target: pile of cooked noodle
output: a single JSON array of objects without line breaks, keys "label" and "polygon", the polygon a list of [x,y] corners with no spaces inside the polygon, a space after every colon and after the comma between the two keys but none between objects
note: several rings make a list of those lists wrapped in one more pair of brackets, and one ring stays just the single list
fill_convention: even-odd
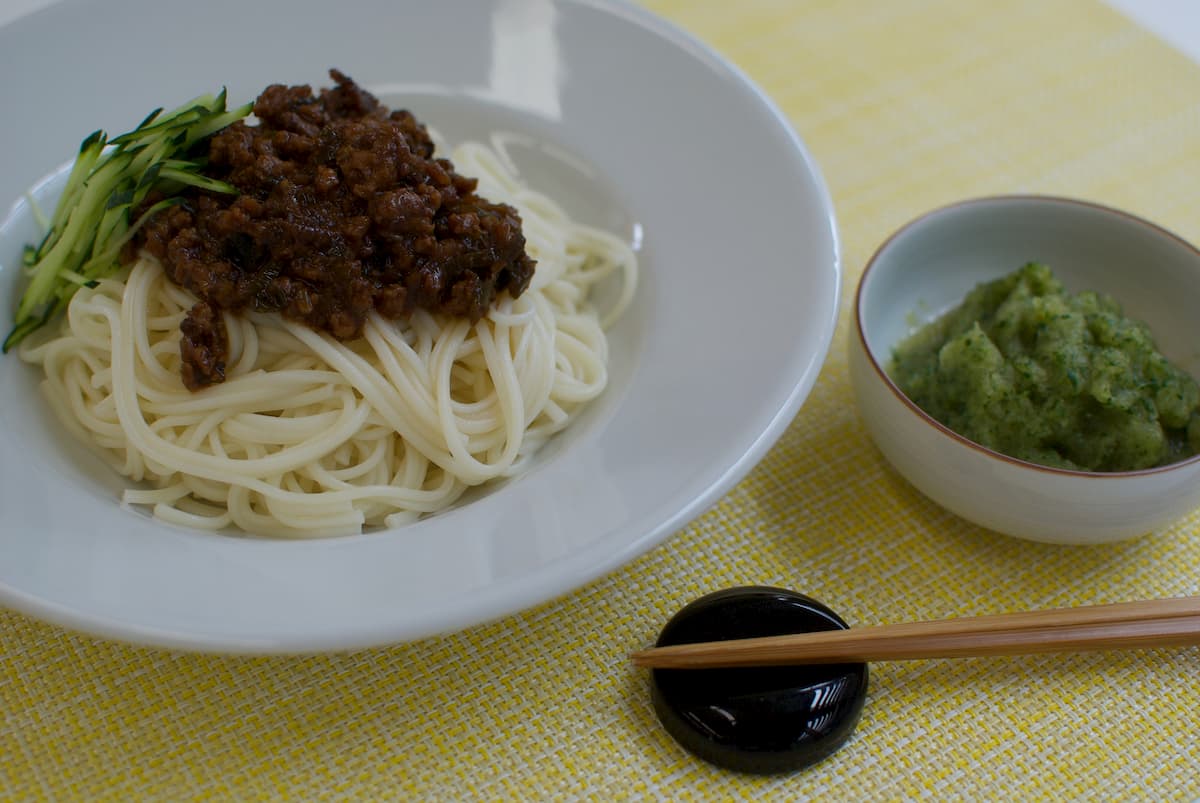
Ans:
[{"label": "pile of cooked noodle", "polygon": [[[155,516],[176,524],[212,530],[234,527],[250,533],[294,537],[357,533],[365,526],[393,526],[449,506],[469,487],[512,474],[607,383],[605,329],[629,304],[637,281],[637,265],[630,246],[610,234],[571,221],[552,200],[525,187],[496,151],[475,142],[457,148],[451,158],[461,173],[479,178],[479,194],[519,209],[529,254],[538,263],[531,287],[515,300],[504,294],[478,323],[416,311],[408,321],[390,321],[372,313],[361,339],[343,342],[275,314],[224,315],[230,346],[225,382],[193,394],[180,381],[179,325],[196,299],[166,277],[159,263],[145,255],[115,277],[76,293],[58,330],[21,343],[21,358],[45,367],[44,393],[65,425],[79,437],[96,445],[120,473],[141,484],[124,492],[124,502],[151,506]],[[594,285],[610,277],[621,284],[616,303],[602,317],[587,299]]]}]

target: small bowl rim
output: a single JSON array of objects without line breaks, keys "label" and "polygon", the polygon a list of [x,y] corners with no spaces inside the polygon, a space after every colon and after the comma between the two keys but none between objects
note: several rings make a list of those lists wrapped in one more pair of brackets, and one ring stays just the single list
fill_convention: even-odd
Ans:
[{"label": "small bowl rim", "polygon": [[916,404],[894,383],[880,363],[865,334],[862,313],[863,291],[873,269],[885,251],[903,234],[922,223],[956,209],[995,203],[1038,203],[1082,207],[1117,216],[1175,241],[1194,254],[1200,263],[1200,248],[1172,231],[1143,217],[1106,204],[1067,196],[1030,193],[1016,193],[981,196],[954,201],[931,209],[908,221],[894,231],[877,247],[868,260],[859,278],[854,297],[854,324],[859,342],[871,368],[893,395],[920,419],[951,440],[980,454],[1020,468],[1026,468],[1056,476],[1076,478],[1113,480],[1149,476],[1171,472],[1200,462],[1200,453],[1176,462],[1144,469],[1109,472],[1078,470],[1047,466],[1007,455],[966,438],[935,419]]}]

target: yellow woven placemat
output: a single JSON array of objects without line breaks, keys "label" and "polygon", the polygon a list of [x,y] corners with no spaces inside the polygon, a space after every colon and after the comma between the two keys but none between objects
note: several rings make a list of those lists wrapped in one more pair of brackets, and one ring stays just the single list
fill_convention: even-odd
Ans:
[{"label": "yellow woven placemat", "polygon": [[820,381],[795,422],[759,467],[708,514],[629,567],[563,599],[496,623],[418,643],[345,655],[298,658],[252,658],[185,655],[102,642],[0,611],[0,799],[183,799],[342,798],[419,800],[1064,798],[1188,800],[1200,797],[1200,651],[877,664],[863,721],[845,749],[804,774],[765,779],[732,775],[693,760],[658,726],[649,704],[645,675],[627,665],[626,652],[651,641],[669,614],[703,592],[740,583],[777,584],[812,592],[856,624],[1198,593],[1200,515],[1138,541],[1105,547],[1069,548],[1024,543],[969,526],[923,499],[886,467],[857,418],[845,370],[849,304],[862,264],[891,230],[928,208],[965,196],[1029,190],[1081,196],[1130,209],[1194,239],[1200,232],[1200,69],[1093,0],[838,2],[834,0],[655,0],[649,5],[712,44],[749,73],[786,111],[821,163],[837,205],[847,271],[840,329]]}]

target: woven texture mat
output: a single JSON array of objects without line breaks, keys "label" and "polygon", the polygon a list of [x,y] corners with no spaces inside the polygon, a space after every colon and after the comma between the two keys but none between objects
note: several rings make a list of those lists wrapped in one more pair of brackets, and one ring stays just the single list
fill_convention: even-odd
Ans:
[{"label": "woven texture mat", "polygon": [[707,514],[632,565],[558,601],[484,627],[392,648],[320,657],[256,658],[187,655],[102,642],[0,611],[0,798],[537,800],[614,799],[1195,799],[1200,796],[1200,651],[1180,651],[876,664],[864,717],[848,745],[804,774],[762,779],[725,773],[691,758],[659,726],[650,707],[646,675],[628,664],[627,651],[650,643],[669,614],[702,593],[745,582],[781,585],[812,593],[858,624],[1200,593],[1200,514],[1142,539],[1107,547],[1067,548],[1021,542],[972,527],[921,497],[886,466],[857,417],[847,376],[846,350],[853,290],[865,260],[892,230],[932,206],[990,193],[1041,192],[1078,196],[1129,209],[1192,239],[1200,238],[1200,69],[1124,18],[1091,0],[836,2],[832,0],[655,0],[650,6],[712,45],[747,72],[786,112],[822,166],[837,208],[846,273],[840,326],[820,381],[791,427],[755,471]]}]

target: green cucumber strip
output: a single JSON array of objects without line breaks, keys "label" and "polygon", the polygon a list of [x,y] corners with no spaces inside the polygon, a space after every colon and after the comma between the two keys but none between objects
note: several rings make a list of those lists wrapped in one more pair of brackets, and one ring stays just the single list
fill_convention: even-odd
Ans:
[{"label": "green cucumber strip", "polygon": [[69,175],[50,223],[46,236],[39,248],[39,254],[51,246],[65,223],[66,216],[75,203],[83,187],[84,182],[98,160],[105,146],[103,131],[97,131],[85,140]]},{"label": "green cucumber strip", "polygon": [[[216,95],[205,94],[164,114],[162,108],[152,111],[131,131],[110,140],[99,130],[84,139],[41,243],[24,247],[21,264],[30,281],[19,302],[13,328],[2,344],[5,352],[64,310],[79,286],[91,286],[120,268],[120,251],[153,215],[183,200],[178,195],[187,185],[215,193],[235,193],[233,186],[203,175],[205,160],[189,153],[196,145],[252,111],[252,103],[227,111],[225,89]],[[152,191],[166,196],[132,220],[132,216]]]},{"label": "green cucumber strip", "polygon": [[171,180],[213,192],[228,194],[235,194],[237,189],[225,182],[209,178],[203,175],[175,169],[165,166],[160,173],[160,177],[165,180]]},{"label": "green cucumber strip", "polygon": [[248,116],[253,111],[253,103],[248,103],[231,111],[218,114],[200,122],[188,131],[188,147],[226,127],[231,124]]},{"label": "green cucumber strip", "polygon": [[13,329],[6,338],[2,347],[3,352],[6,353],[32,332],[44,325],[46,319],[28,318],[15,325]]},{"label": "green cucumber strip", "polygon": [[[215,110],[210,106],[215,99],[212,95],[204,95],[165,114],[159,114],[153,123],[147,122],[146,126],[141,126],[112,140],[112,144],[119,145],[153,136],[168,128],[178,127]],[[224,111],[223,107],[215,111]]]}]

